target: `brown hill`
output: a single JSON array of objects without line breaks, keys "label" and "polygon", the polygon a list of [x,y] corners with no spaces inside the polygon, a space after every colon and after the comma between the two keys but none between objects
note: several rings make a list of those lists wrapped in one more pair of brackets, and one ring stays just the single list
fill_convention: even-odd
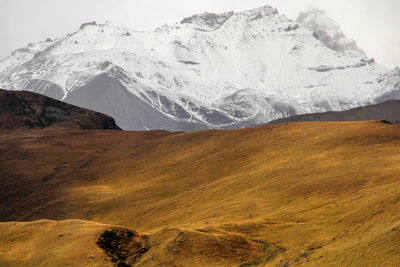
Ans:
[{"label": "brown hill", "polygon": [[321,113],[306,114],[294,116],[289,117],[276,120],[267,124],[270,125],[292,122],[301,122],[324,121],[356,121],[377,120],[381,120],[386,121],[392,123],[400,123],[400,100],[389,100],[384,102],[373,105],[365,106],[343,111],[336,111]]},{"label": "brown hill", "polygon": [[[17,130],[0,134],[0,220],[6,223],[0,224],[0,265],[29,266],[31,262],[51,266],[103,264],[105,253],[117,263],[143,266],[400,266],[400,125],[369,122],[307,123],[269,126],[231,131],[205,131],[192,133],[97,131],[71,130],[67,132],[56,127],[31,132]],[[75,236],[63,244],[57,237],[65,232]],[[53,246],[41,252],[36,242]],[[101,241],[97,246],[93,245],[104,229]],[[93,222],[73,223],[72,218]],[[33,221],[29,223],[10,223],[4,221]],[[42,219],[57,220],[43,225]],[[74,248],[81,248],[75,259]],[[17,249],[25,242],[29,242],[25,248]],[[44,252],[49,257],[48,261],[43,261]]]},{"label": "brown hill", "polygon": [[103,114],[74,106],[65,103],[39,94],[25,91],[11,91],[0,89],[0,129],[28,128],[45,128],[54,125],[85,129],[119,129],[113,118]]}]

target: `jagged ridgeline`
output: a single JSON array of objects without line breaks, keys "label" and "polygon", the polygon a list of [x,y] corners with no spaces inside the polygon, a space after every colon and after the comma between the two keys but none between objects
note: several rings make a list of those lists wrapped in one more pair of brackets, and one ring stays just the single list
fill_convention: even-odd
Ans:
[{"label": "jagged ridgeline", "polygon": [[174,131],[192,131],[210,128],[238,128],[261,124],[284,117],[307,113],[338,111],[379,102],[391,98],[398,98],[400,90],[400,69],[391,71],[382,67],[360,50],[353,41],[346,38],[337,24],[320,11],[312,11],[301,14],[296,23],[269,6],[259,8],[238,13],[229,12],[220,14],[205,13],[192,16],[172,25],[165,25],[152,31],[142,32],[110,24],[84,23],[78,31],[61,38],[51,38],[18,50],[0,62],[0,86],[7,89],[28,90],[112,116],[120,127],[127,130],[164,129]]}]

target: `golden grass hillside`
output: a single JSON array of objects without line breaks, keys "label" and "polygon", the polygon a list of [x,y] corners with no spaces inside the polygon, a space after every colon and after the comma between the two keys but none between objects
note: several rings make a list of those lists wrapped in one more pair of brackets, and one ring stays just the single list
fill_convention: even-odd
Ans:
[{"label": "golden grass hillside", "polygon": [[4,223],[0,223],[0,266],[78,266],[113,266],[108,257],[104,254],[103,250],[96,245],[96,236],[102,234],[100,233],[111,226],[77,220],[68,220],[60,222],[41,220],[40,221],[19,223],[12,222]]},{"label": "golden grass hillside", "polygon": [[[0,132],[1,221],[69,220],[78,219],[127,228],[149,235],[151,248],[133,263],[139,266],[237,266],[241,265],[294,266],[400,266],[400,126],[373,121],[365,122],[288,124],[229,131],[205,131],[193,133],[95,131],[69,130],[54,128],[24,132],[18,130]],[[12,250],[6,250],[0,260],[13,258]],[[12,239],[11,235],[1,234],[2,240]],[[55,249],[51,255],[59,257]],[[9,228],[9,222],[0,227]],[[87,232],[83,227],[79,232]]]}]

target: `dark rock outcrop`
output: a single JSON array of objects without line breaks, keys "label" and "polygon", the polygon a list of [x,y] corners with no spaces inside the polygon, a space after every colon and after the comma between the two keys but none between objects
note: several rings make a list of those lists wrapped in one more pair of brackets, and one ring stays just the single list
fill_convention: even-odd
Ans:
[{"label": "dark rock outcrop", "polygon": [[45,128],[55,125],[66,126],[70,127],[90,130],[99,129],[120,129],[116,124],[113,118],[103,114],[74,106],[36,93],[24,91],[10,91],[0,89],[0,128],[12,129],[19,128]]}]

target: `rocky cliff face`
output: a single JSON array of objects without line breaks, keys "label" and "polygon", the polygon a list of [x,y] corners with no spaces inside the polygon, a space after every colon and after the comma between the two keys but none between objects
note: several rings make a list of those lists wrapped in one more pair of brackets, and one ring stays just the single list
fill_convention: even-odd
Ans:
[{"label": "rocky cliff face", "polygon": [[297,22],[305,25],[311,28],[314,32],[315,37],[322,41],[327,47],[335,51],[341,52],[354,53],[361,56],[366,56],[365,52],[357,46],[356,42],[352,39],[348,39],[342,31],[339,25],[331,18],[326,14],[324,10],[316,9],[311,9],[301,13],[297,19]]},{"label": "rocky cliff face", "polygon": [[118,125],[127,130],[139,130],[162,129],[174,131],[191,131],[209,128],[240,128],[298,114],[346,109],[377,102],[382,96],[395,90],[400,78],[389,74],[389,70],[383,68],[362,53],[336,50],[327,47],[326,41],[322,41],[309,26],[291,21],[271,6],[263,7],[238,13],[211,14],[207,13],[193,16],[171,25],[165,25],[152,31],[140,32],[110,24],[87,24],[76,32],[61,38],[30,45],[15,52],[0,63],[0,86],[7,89],[34,91],[73,104],[98,111],[114,117]]}]

